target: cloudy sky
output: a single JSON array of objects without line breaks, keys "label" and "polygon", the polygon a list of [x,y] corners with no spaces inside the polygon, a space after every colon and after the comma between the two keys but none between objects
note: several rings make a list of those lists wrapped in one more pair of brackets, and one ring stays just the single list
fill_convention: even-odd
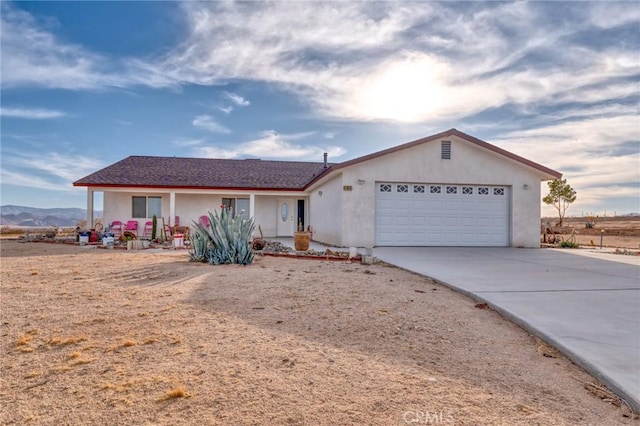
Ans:
[{"label": "cloudy sky", "polygon": [[321,161],[325,151],[333,162],[343,161],[448,129],[452,127],[562,172],[579,194],[568,215],[640,212],[640,5],[636,2],[248,2],[49,2],[1,2],[1,203],[43,207],[86,207],[86,190],[73,188],[71,182],[129,155],[193,156]]}]

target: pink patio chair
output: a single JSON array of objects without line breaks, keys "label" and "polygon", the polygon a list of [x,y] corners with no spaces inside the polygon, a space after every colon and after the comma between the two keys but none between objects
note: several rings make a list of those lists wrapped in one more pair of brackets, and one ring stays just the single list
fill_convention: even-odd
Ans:
[{"label": "pink patio chair", "polygon": [[124,230],[126,233],[127,231],[133,233],[137,238],[138,234],[138,221],[132,220],[128,220]]},{"label": "pink patio chair", "polygon": [[151,221],[146,221],[144,227],[143,232],[143,236],[146,237],[150,237],[152,234],[153,226],[153,222]]},{"label": "pink patio chair", "polygon": [[110,232],[113,233],[115,238],[119,238],[122,234],[123,230],[123,224],[121,221],[117,220],[112,222],[110,228]]},{"label": "pink patio chair", "polygon": [[199,224],[203,226],[208,227],[210,226],[210,221],[208,216],[204,215],[199,217]]}]

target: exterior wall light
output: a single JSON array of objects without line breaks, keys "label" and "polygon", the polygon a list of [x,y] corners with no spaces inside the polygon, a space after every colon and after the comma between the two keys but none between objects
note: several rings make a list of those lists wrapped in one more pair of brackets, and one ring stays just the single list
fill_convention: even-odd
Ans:
[{"label": "exterior wall light", "polygon": [[527,184],[523,184],[522,187],[523,190],[527,190],[529,189],[529,185]]}]

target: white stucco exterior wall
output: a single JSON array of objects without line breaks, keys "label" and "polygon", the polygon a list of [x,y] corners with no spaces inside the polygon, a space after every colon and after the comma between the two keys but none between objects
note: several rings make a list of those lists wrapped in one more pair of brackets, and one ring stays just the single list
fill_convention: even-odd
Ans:
[{"label": "white stucco exterior wall", "polygon": [[259,226],[263,233],[264,238],[272,238],[276,236],[277,216],[277,198],[272,196],[261,196],[257,195],[255,198],[256,202],[254,219],[256,228],[254,235],[259,236],[260,234],[258,227]]},{"label": "white stucco exterior wall", "polygon": [[350,211],[343,206],[342,176],[338,175],[329,181],[317,187],[310,191],[309,196],[310,205],[309,206],[310,213],[309,222],[314,233],[313,237],[316,241],[341,247],[343,239],[343,214]]},{"label": "white stucco exterior wall", "polygon": [[[379,157],[341,169],[342,176],[314,189],[311,195],[311,205],[314,219],[328,207],[322,202],[318,205],[317,190],[332,194],[324,202],[330,201],[342,206],[340,223],[325,217],[322,222],[323,228],[318,237],[330,236],[330,243],[345,246],[373,247],[375,235],[375,182],[448,183],[478,185],[502,185],[511,187],[511,246],[522,247],[539,247],[540,191],[541,172],[506,157],[483,148],[455,136],[441,139],[451,141],[452,152],[450,161],[441,159],[441,140],[436,140]],[[342,185],[351,185],[352,191],[342,191]],[[325,191],[323,187],[332,189]]]}]

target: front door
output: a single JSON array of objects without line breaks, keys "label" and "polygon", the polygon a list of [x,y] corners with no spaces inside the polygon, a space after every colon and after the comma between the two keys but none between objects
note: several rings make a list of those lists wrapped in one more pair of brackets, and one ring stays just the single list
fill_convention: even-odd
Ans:
[{"label": "front door", "polygon": [[295,213],[293,207],[293,201],[289,199],[278,199],[277,210],[277,226],[276,228],[277,236],[286,237],[292,237],[294,230],[294,221]]}]

